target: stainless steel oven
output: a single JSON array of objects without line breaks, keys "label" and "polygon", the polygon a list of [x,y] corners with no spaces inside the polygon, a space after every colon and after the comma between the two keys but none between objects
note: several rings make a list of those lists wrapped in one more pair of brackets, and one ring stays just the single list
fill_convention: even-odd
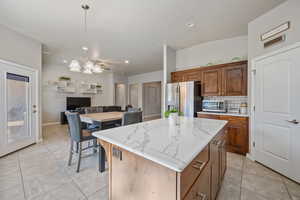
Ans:
[{"label": "stainless steel oven", "polygon": [[203,100],[202,105],[202,111],[211,112],[216,112],[223,113],[227,112],[227,101],[225,100]]}]

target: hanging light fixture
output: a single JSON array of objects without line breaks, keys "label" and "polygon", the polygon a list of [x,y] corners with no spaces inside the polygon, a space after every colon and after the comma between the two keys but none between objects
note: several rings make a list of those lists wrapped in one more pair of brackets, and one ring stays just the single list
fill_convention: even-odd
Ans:
[{"label": "hanging light fixture", "polygon": [[104,70],[103,69],[99,64],[95,64],[93,70],[94,73],[102,73]]},{"label": "hanging light fixture", "polygon": [[83,73],[90,74],[92,74],[92,69],[93,71],[94,66],[93,62],[89,61],[87,61],[84,66],[84,70]]},{"label": "hanging light fixture", "polygon": [[[71,61],[69,67],[70,71],[77,72],[81,72],[82,68],[84,69],[83,70],[82,72],[86,74],[92,74],[93,72],[97,72],[102,71],[97,68],[96,70],[93,62],[87,59],[87,62],[85,62],[83,67],[81,67],[80,64],[81,63],[77,60],[75,59]],[[85,4],[84,4],[80,7],[83,9],[84,13],[84,29],[86,41],[87,44],[87,12],[90,8],[89,5]],[[88,53],[88,47],[85,46],[81,48],[86,52],[84,53]]]},{"label": "hanging light fixture", "polygon": [[69,67],[70,71],[77,72],[81,72],[81,68],[80,63],[76,60],[72,60],[70,63]]}]

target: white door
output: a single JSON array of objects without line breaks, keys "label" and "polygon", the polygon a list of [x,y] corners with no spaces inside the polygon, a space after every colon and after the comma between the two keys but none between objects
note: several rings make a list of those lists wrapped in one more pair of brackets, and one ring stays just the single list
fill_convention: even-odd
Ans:
[{"label": "white door", "polygon": [[36,142],[36,133],[37,129],[36,126],[37,122],[36,115],[37,110],[36,97],[36,73],[31,70],[16,66],[12,64],[0,61],[0,111],[1,115],[0,126],[0,156],[7,154],[32,144]]},{"label": "white door", "polygon": [[129,87],[129,104],[133,106],[134,108],[138,108],[139,106],[138,100],[139,98],[139,85],[137,84],[131,84]]},{"label": "white door", "polygon": [[126,103],[126,88],[125,84],[115,84],[115,105],[123,107],[121,108],[124,109],[125,109]]},{"label": "white door", "polygon": [[144,83],[143,86],[143,107],[144,115],[145,117],[158,116],[161,114],[161,83],[159,82],[155,82],[151,83]]},{"label": "white door", "polygon": [[255,104],[254,121],[255,159],[265,165],[300,183],[300,175],[299,171],[300,167],[300,85],[300,48],[294,47],[289,49],[285,49],[254,61],[254,66],[256,70],[255,81]]}]

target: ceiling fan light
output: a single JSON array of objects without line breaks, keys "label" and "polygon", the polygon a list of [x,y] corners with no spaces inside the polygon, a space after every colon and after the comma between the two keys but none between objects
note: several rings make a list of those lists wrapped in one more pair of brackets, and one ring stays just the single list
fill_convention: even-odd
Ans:
[{"label": "ceiling fan light", "polygon": [[93,69],[93,72],[96,73],[102,73],[104,70],[101,68],[102,67],[96,64]]},{"label": "ceiling fan light", "polygon": [[83,73],[88,74],[92,74],[92,69],[85,68],[83,71]]},{"label": "ceiling fan light", "polygon": [[81,67],[78,61],[76,60],[72,60],[69,66],[70,71],[75,72],[80,72],[81,71]]},{"label": "ceiling fan light", "polygon": [[85,64],[84,68],[87,69],[91,70],[95,67],[94,66],[93,62],[89,61],[88,60]]}]

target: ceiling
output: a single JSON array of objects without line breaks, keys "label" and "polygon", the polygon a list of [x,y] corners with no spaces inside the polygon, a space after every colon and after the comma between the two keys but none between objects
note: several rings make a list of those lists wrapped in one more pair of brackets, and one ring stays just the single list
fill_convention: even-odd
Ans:
[{"label": "ceiling", "polygon": [[[82,56],[81,46],[89,46],[89,57],[117,60],[121,61],[130,60],[129,64],[122,63],[115,66],[113,71],[135,74],[153,71],[162,69],[163,61],[163,52],[162,47],[164,43],[176,49],[184,48],[204,42],[233,37],[247,34],[247,23],[286,0],[90,0],[86,1],[74,0],[62,0],[58,1],[44,0],[0,0],[0,23],[10,28],[33,38],[44,44],[44,63],[63,64],[62,59],[69,60]],[[88,38],[84,33],[82,3],[88,3],[91,8],[88,14]],[[194,27],[190,28],[185,25],[189,23],[195,23]]]}]

